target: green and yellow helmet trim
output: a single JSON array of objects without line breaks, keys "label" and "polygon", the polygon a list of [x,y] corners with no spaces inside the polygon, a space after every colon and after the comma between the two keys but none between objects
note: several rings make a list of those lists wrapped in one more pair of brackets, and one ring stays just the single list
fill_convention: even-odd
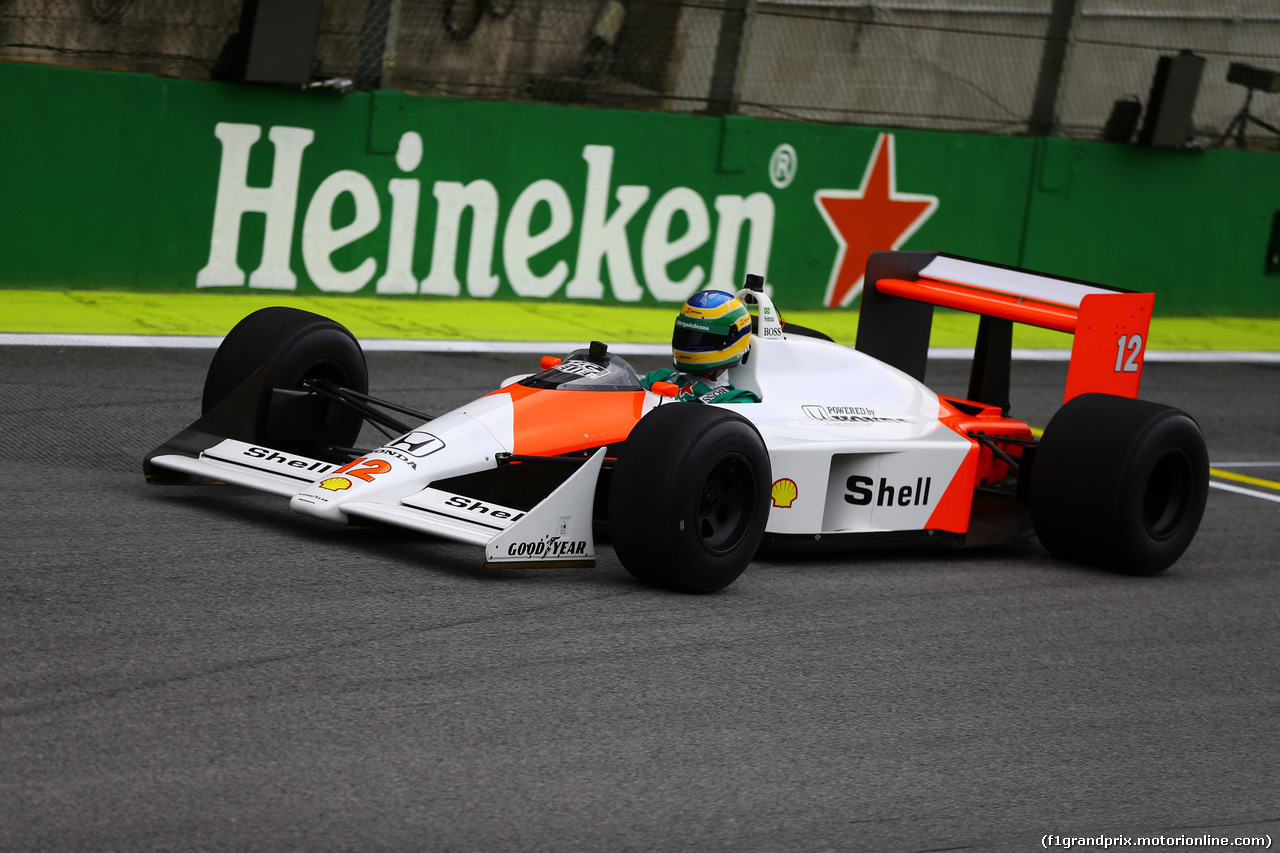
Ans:
[{"label": "green and yellow helmet trim", "polygon": [[681,371],[703,373],[713,371],[739,362],[751,344],[751,317],[745,305],[733,295],[720,291],[708,290],[696,293],[686,301],[676,319],[672,342],[673,358],[676,368]]}]

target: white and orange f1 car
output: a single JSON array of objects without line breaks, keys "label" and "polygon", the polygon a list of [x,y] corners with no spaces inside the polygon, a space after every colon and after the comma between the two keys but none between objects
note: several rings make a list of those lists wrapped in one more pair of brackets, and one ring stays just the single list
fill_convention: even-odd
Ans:
[{"label": "white and orange f1 car", "polygon": [[[513,379],[477,400],[434,418],[370,396],[363,351],[344,326],[291,308],[267,308],[242,320],[223,341],[207,371],[201,418],[148,455],[143,465],[149,482],[226,482],[286,497],[295,512],[337,522],[380,522],[483,547],[490,567],[595,565],[595,534],[604,527],[624,568],[646,583],[708,593],[736,580],[761,546],[778,550],[914,544],[972,546],[1038,538],[1055,556],[1141,575],[1162,571],[1182,556],[1200,524],[1208,488],[1208,456],[1199,426],[1182,411],[1137,399],[1154,296],[935,253],[883,251],[868,262],[856,347],[850,349],[808,329],[784,324],[757,276],[737,295],[753,309],[755,334],[745,362],[729,370],[732,385],[757,392],[762,402],[743,404],[684,403],[643,388],[633,367],[598,341],[561,358],[543,357],[541,371]],[[1038,439],[1027,424],[1008,417],[1013,322],[1033,324],[1074,334],[1064,404]],[[969,389],[965,398],[935,394],[923,382],[934,305],[981,314]],[[354,447],[366,423],[382,431],[385,443],[364,450]]]}]

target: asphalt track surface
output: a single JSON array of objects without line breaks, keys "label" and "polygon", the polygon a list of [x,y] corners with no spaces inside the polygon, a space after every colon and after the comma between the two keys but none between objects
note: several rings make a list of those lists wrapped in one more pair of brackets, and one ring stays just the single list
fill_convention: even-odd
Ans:
[{"label": "asphalt track surface", "polygon": [[[1213,488],[1201,532],[1182,561],[1158,578],[1123,577],[1059,563],[1038,546],[961,554],[900,552],[758,560],[737,583],[715,596],[674,595],[636,584],[604,545],[598,569],[485,572],[477,549],[381,528],[339,528],[290,514],[282,500],[229,488],[149,488],[139,472],[141,455],[195,418],[209,351],[189,350],[0,347],[0,482],[4,482],[4,561],[0,624],[0,849],[7,851],[409,851],[908,851],[1040,849],[1044,836],[1280,837],[1280,502]],[[1186,408],[1203,424],[1214,463],[1280,462],[1280,365],[1148,364],[1142,396]],[[371,352],[372,391],[437,413],[486,392],[507,375],[532,369],[536,356]],[[1043,427],[1058,404],[1065,364],[1015,364],[1014,414]],[[961,390],[965,367],[951,361],[930,369],[940,390]],[[1274,482],[1280,467],[1232,468]]]}]

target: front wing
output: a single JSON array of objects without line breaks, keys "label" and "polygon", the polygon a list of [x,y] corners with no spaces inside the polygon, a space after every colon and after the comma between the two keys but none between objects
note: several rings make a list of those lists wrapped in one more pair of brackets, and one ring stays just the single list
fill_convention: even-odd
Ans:
[{"label": "front wing", "polygon": [[[592,519],[595,490],[606,451],[602,447],[532,507],[525,509],[505,506],[492,500],[423,482],[402,497],[342,502],[341,518],[384,523],[485,548],[486,566],[499,567],[550,566],[594,566],[595,554]],[[231,484],[286,498],[342,479],[343,465],[218,435],[210,429],[227,421],[217,405],[204,417],[147,456],[144,466],[149,482],[156,484],[191,483]]]}]

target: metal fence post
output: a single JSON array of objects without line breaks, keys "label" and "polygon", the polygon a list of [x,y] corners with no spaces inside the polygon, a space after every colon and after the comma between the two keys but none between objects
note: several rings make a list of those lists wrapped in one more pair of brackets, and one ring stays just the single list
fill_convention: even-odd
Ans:
[{"label": "metal fence post", "polygon": [[742,80],[751,27],[756,13],[756,0],[728,0],[723,11],[708,101],[708,110],[713,113],[733,114],[739,111]]},{"label": "metal fence post", "polygon": [[1047,135],[1052,133],[1056,127],[1058,105],[1066,62],[1072,41],[1080,4],[1079,0],[1053,0],[1028,128],[1032,135]]}]

